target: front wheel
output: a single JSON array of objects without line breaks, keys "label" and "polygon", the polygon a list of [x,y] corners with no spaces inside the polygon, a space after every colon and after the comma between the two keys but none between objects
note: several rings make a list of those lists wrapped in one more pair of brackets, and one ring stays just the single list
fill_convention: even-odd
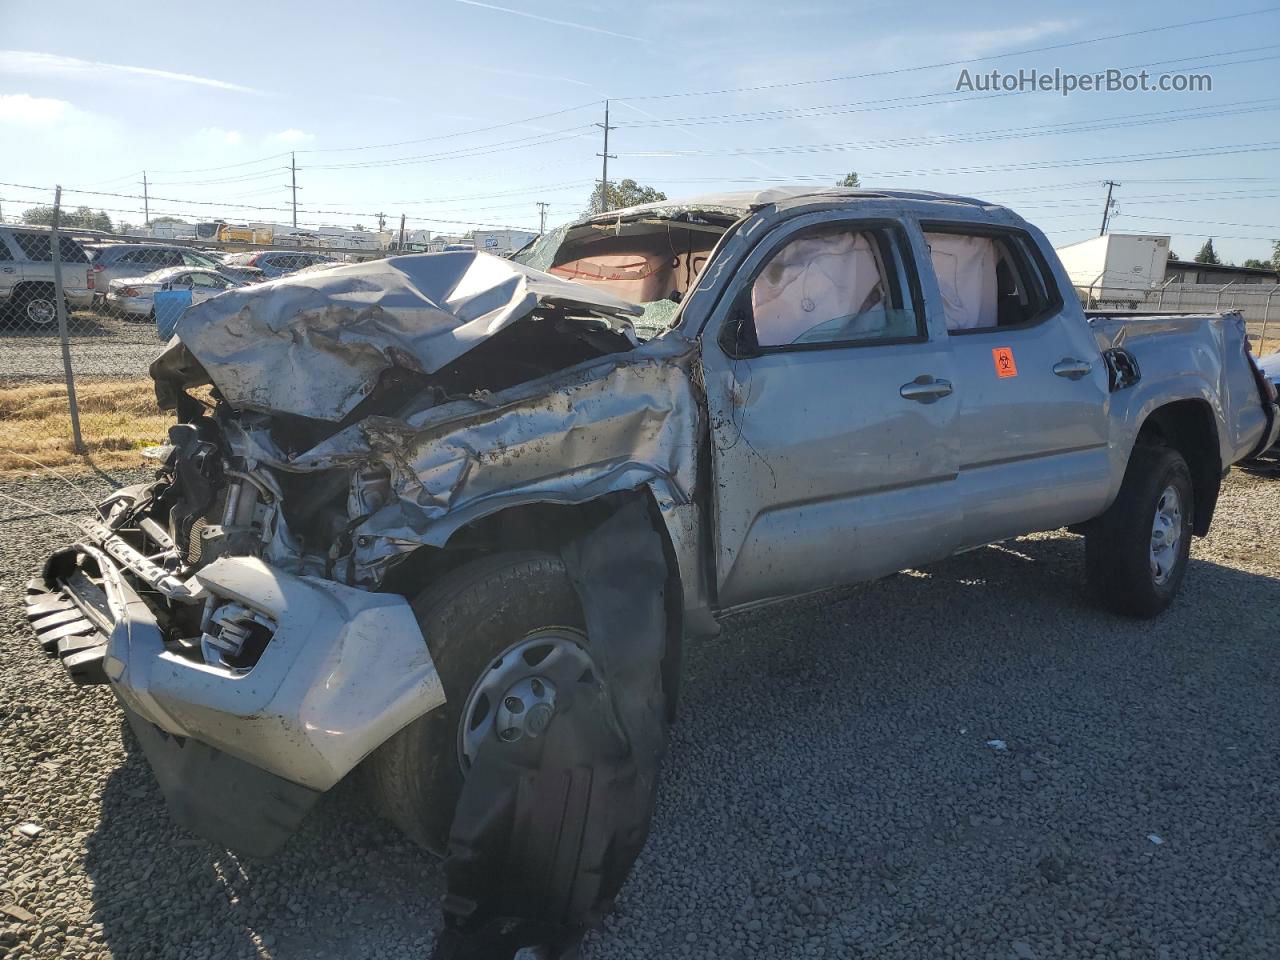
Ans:
[{"label": "front wheel", "polygon": [[1143,445],[1135,446],[1117,499],[1086,536],[1086,571],[1090,588],[1106,608],[1125,616],[1150,619],[1166,609],[1175,596],[1186,573],[1193,527],[1193,488],[1189,468],[1180,453],[1168,447]]},{"label": "front wheel", "polygon": [[385,743],[370,760],[374,798],[384,813],[409,837],[435,854],[444,856],[455,809],[468,771],[483,741],[491,737],[508,742],[541,735],[574,684],[595,682],[594,668],[579,599],[560,557],[548,553],[529,551],[502,554],[467,564],[444,576],[412,602],[447,696],[445,705],[411,723]]}]

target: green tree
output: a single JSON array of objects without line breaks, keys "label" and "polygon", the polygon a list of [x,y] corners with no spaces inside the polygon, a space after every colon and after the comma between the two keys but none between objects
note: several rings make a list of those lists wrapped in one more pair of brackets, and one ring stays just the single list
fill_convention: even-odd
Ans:
[{"label": "green tree", "polygon": [[650,186],[638,184],[634,179],[622,179],[624,180],[609,183],[606,201],[602,208],[600,186],[598,182],[590,197],[588,212],[600,212],[625,208],[641,204],[667,200],[666,194]]},{"label": "green tree", "polygon": [[185,224],[188,222],[180,218],[169,216],[160,216],[151,219],[151,224]]},{"label": "green tree", "polygon": [[1171,248],[1166,259],[1169,261],[1178,261],[1182,259]]},{"label": "green tree", "polygon": [[1271,261],[1272,267],[1280,271],[1280,240],[1274,240]]},{"label": "green tree", "polygon": [[1247,268],[1262,269],[1271,269],[1271,263],[1255,258],[1247,258],[1242,265]]},{"label": "green tree", "polygon": [[853,188],[858,188],[861,186],[859,176],[857,172],[850,172],[843,177],[836,185],[840,187]]},{"label": "green tree", "polygon": [[[64,227],[101,230],[107,232],[112,232],[113,228],[110,218],[104,211],[95,212],[87,206],[82,206],[74,210],[62,210],[60,224]],[[23,222],[34,225],[52,225],[54,209],[52,206],[37,206],[26,210],[22,215]]]},{"label": "green tree", "polygon": [[1195,262],[1204,264],[1217,265],[1222,263],[1215,251],[1212,238],[1209,238],[1194,258]]}]

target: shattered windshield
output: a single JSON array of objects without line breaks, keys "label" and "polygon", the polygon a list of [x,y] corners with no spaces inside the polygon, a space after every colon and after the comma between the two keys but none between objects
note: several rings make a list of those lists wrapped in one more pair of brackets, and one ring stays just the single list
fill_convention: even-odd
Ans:
[{"label": "shattered windshield", "polygon": [[718,240],[738,217],[740,211],[668,211],[627,221],[591,222],[561,226],[545,234],[515,255],[513,260],[559,277],[601,290],[640,306],[644,312],[632,322],[640,339],[649,339],[670,327],[682,301],[695,284]]}]

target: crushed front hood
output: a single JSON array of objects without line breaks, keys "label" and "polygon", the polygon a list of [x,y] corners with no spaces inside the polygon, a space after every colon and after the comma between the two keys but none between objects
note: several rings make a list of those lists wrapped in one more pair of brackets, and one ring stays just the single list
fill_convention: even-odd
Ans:
[{"label": "crushed front hood", "polygon": [[[611,317],[637,316],[641,308],[608,294],[516,263],[476,251],[394,257],[284,278],[228,292],[189,309],[178,322],[174,333],[233,407],[269,413],[285,412],[321,420],[340,421],[369,392],[382,371],[393,365],[430,375],[542,305],[558,305]],[[152,366],[157,382],[173,373],[173,360],[168,351]]]}]

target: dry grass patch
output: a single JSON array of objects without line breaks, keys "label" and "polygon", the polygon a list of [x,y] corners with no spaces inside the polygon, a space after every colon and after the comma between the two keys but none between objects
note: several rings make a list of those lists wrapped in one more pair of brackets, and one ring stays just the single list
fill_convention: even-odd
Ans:
[{"label": "dry grass patch", "polygon": [[23,454],[51,467],[101,468],[142,465],[139,449],[163,441],[174,417],[157,409],[152,381],[148,378],[124,380],[77,380],[77,396],[86,455],[75,454],[64,384],[48,383],[0,388],[0,472],[34,471],[34,465],[13,453]]}]

